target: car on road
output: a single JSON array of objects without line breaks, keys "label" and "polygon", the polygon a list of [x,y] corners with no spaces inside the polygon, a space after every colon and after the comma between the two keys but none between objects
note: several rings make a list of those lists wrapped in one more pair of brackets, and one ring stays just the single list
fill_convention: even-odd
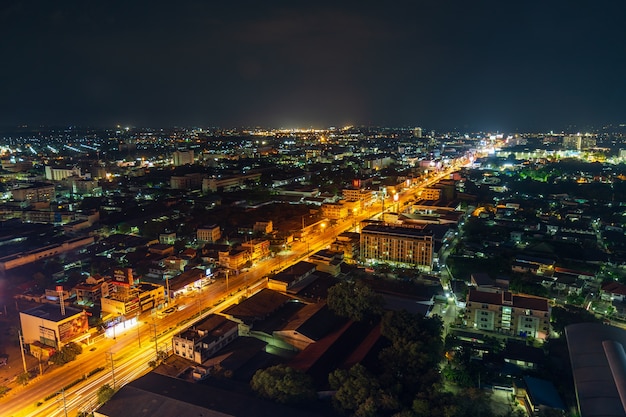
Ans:
[{"label": "car on road", "polygon": [[178,310],[176,306],[174,306],[166,309],[157,313],[157,317],[162,318]]}]

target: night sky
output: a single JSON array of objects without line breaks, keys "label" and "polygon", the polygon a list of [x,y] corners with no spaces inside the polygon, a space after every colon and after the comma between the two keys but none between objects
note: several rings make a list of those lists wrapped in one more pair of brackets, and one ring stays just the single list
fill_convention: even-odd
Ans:
[{"label": "night sky", "polygon": [[202,126],[327,127],[347,124],[472,131],[481,130],[520,131],[565,129],[570,125],[582,126],[626,123],[626,0],[456,1],[240,1],[42,0],[24,1],[4,0],[0,1],[0,125],[60,125]]}]

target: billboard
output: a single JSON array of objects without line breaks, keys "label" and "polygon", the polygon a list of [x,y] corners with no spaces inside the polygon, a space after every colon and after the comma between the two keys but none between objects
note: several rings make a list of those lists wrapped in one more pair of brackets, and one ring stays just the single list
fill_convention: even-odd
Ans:
[{"label": "billboard", "polygon": [[59,325],[59,339],[61,343],[66,343],[84,334],[88,331],[88,317],[83,311],[81,314],[76,316],[70,320]]},{"label": "billboard", "polygon": [[40,336],[39,341],[43,344],[48,346],[57,347],[56,340],[56,335],[54,330],[43,326],[39,326],[39,330]]},{"label": "billboard", "polygon": [[114,277],[114,283],[119,285],[132,286],[133,284],[133,279],[132,268],[115,268],[113,273]]}]

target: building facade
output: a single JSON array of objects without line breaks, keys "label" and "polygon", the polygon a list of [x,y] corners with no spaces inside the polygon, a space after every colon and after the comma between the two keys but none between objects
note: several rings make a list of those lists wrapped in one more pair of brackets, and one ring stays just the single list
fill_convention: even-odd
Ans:
[{"label": "building facade", "polygon": [[173,353],[179,356],[191,360],[196,363],[201,364],[218,351],[235,339],[238,335],[238,327],[237,323],[218,315],[210,315],[205,319],[197,323],[192,327],[172,337]]},{"label": "building facade", "polygon": [[384,224],[369,224],[362,228],[360,238],[360,259],[364,264],[387,263],[411,266],[428,271],[432,270],[433,262],[433,248],[434,242],[432,232],[426,231],[421,228],[402,226],[391,226]]},{"label": "building facade", "polygon": [[470,289],[467,296],[466,311],[469,325],[478,330],[484,330],[522,337],[533,337],[537,339],[545,340],[550,335],[550,318],[551,308],[546,298],[520,294],[513,294],[507,290],[499,293],[482,291],[475,289]]},{"label": "building facade", "polygon": [[43,185],[21,188],[15,189],[11,191],[12,196],[15,201],[31,203],[40,202],[49,202],[55,198],[54,185],[48,184]]},{"label": "building facade", "polygon": [[88,319],[85,311],[67,306],[62,308],[59,304],[43,304],[20,313],[20,322],[23,333],[24,343],[29,344],[35,343],[51,347],[55,349],[59,349],[67,343],[74,342],[86,339],[90,336],[88,326]]},{"label": "building facade", "polygon": [[197,240],[204,242],[214,243],[221,239],[221,230],[219,226],[215,225],[211,225],[201,228],[197,228]]}]

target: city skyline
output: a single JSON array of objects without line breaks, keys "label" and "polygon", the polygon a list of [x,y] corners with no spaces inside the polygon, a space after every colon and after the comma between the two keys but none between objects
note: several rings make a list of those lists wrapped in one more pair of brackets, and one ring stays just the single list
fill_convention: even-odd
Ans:
[{"label": "city skyline", "polygon": [[240,2],[231,5],[184,1],[172,6],[166,2],[51,3],[35,0],[7,2],[0,7],[2,65],[0,75],[6,83],[0,104],[0,125],[173,126],[222,126],[321,127],[351,125],[421,126],[427,129],[505,131],[560,130],[573,125],[582,127],[625,123],[626,89],[622,74],[625,61],[626,34],[619,23],[626,9],[623,2],[526,2],[523,6],[498,2],[400,2],[390,6],[374,2],[295,4],[288,2]]}]

